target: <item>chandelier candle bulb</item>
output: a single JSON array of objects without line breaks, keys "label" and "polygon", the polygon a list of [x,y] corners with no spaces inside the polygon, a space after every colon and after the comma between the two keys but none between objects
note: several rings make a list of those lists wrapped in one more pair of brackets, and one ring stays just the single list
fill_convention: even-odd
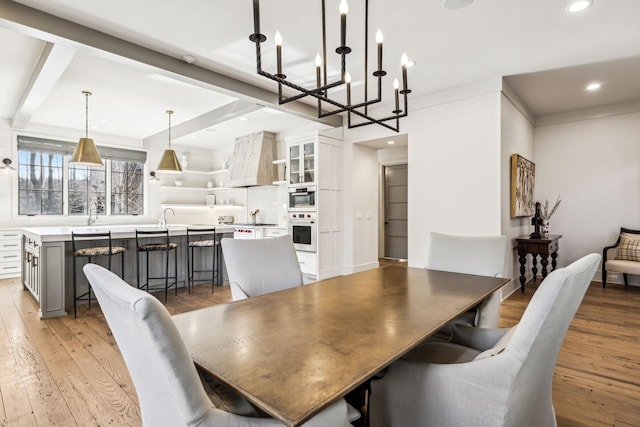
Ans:
[{"label": "chandelier candle bulb", "polygon": [[317,88],[321,88],[321,68],[322,62],[319,52],[316,56],[315,60],[316,70],[316,74]]},{"label": "chandelier candle bulb", "polygon": [[277,76],[280,77],[282,76],[282,39],[281,34],[277,30],[274,37],[275,45],[276,43],[277,65]]},{"label": "chandelier candle bulb", "polygon": [[341,17],[341,47],[344,48],[346,47],[346,18],[348,11],[348,5],[346,1],[347,0],[342,0],[339,6],[339,9]]},{"label": "chandelier candle bulb", "polygon": [[379,28],[376,34],[377,49],[378,55],[378,73],[382,73],[382,54],[383,36]]},{"label": "chandelier candle bulb", "polygon": [[405,52],[402,56],[401,59],[402,68],[403,88],[403,94],[407,93],[407,68],[408,58]]},{"label": "chandelier candle bulb", "polygon": [[347,106],[350,106],[351,104],[351,76],[349,72],[347,72],[345,73],[345,77],[347,96]]},{"label": "chandelier candle bulb", "polygon": [[394,114],[398,114],[400,113],[399,106],[399,83],[397,78],[395,78],[393,84],[395,95],[395,109],[393,112]]}]

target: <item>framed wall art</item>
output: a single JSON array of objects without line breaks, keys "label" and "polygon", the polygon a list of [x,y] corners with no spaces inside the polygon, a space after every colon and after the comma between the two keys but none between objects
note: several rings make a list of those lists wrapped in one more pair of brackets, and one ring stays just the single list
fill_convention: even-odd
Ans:
[{"label": "framed wall art", "polygon": [[534,215],[534,207],[535,203],[534,196],[535,172],[535,167],[534,163],[517,154],[512,154],[511,159],[511,195],[510,199],[511,203],[511,218]]}]

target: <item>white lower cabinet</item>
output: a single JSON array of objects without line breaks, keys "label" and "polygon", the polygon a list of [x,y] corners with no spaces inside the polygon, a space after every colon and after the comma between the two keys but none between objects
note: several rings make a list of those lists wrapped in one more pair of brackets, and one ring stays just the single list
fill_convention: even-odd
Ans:
[{"label": "white lower cabinet", "polygon": [[317,280],[317,254],[312,252],[296,251],[301,270],[303,274],[303,280],[304,284],[313,282]]},{"label": "white lower cabinet", "polygon": [[0,279],[19,277],[21,270],[21,232],[13,229],[0,229]]}]

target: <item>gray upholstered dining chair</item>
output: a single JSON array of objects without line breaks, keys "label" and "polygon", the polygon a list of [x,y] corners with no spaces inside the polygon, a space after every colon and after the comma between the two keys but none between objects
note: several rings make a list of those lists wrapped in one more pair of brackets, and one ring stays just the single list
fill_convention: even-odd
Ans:
[{"label": "gray upholstered dining chair", "polygon": [[[130,286],[116,275],[102,267],[94,264],[86,264],[84,271],[92,287],[125,361],[139,398],[143,426],[212,426],[241,427],[284,426],[277,420],[266,418],[253,418],[257,413],[247,401],[221,384],[199,374],[171,317],[165,307],[154,297],[139,289]],[[343,400],[339,400],[303,425],[309,427],[350,426],[347,417],[347,403]],[[235,414],[231,411],[239,412],[244,415]]]},{"label": "gray upholstered dining chair", "polygon": [[224,260],[227,270],[233,301],[303,285],[303,279],[302,274],[293,243],[290,235],[286,235],[267,239],[236,239],[224,238],[221,242]]},{"label": "gray upholstered dining chair", "polygon": [[383,378],[372,382],[370,417],[372,427],[437,426],[512,426],[523,427],[556,426],[556,420],[552,402],[551,390],[554,367],[567,330],[597,269],[601,258],[599,254],[590,254],[576,261],[567,267],[555,270],[546,277],[536,291],[517,325],[508,329],[489,329],[455,325],[453,342],[431,342],[424,345],[418,361],[402,359],[392,364]]},{"label": "gray upholstered dining chair", "polygon": [[[507,237],[498,235],[494,236],[467,236],[453,235],[431,232],[427,257],[426,268],[460,273],[499,277],[503,277],[506,259]],[[479,306],[473,309],[456,319],[451,323],[464,324],[471,326],[490,327],[496,327],[498,323],[500,303],[500,291],[496,291]]]}]

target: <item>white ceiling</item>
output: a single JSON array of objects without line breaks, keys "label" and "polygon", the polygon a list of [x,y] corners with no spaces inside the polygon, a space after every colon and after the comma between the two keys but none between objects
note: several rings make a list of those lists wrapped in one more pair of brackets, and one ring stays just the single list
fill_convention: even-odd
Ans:
[{"label": "white ceiling", "polygon": [[[409,69],[410,98],[507,75],[509,83],[537,116],[640,98],[640,25],[640,0],[595,0],[593,7],[572,16],[564,12],[569,0],[475,0],[469,7],[455,11],[443,9],[441,0],[408,0],[392,2],[370,0],[370,38],[379,27],[384,35],[384,68],[389,74],[383,81],[383,99],[389,104],[393,77],[400,77],[400,56],[404,51],[417,65]],[[173,109],[174,144],[210,148],[233,141],[235,137],[260,130],[282,132],[294,128],[327,128],[322,124],[268,108],[246,107],[246,97],[150,66],[143,57],[139,62],[77,45],[71,30],[63,29],[56,35],[39,33],[12,22],[0,15],[0,94],[0,117],[14,121],[29,116],[27,127],[37,124],[84,130],[84,101],[81,90],[90,90],[94,95],[89,99],[91,131],[144,140],[148,145],[160,143],[167,127],[166,109]],[[23,0],[19,3],[175,58],[188,54],[197,58],[196,66],[227,75],[252,86],[275,91],[275,83],[256,75],[255,46],[247,38],[254,31],[251,0],[220,1],[184,0],[180,2],[112,0]],[[290,79],[310,88],[315,83],[314,56],[320,49],[320,1],[270,0],[261,2],[262,33],[269,39],[263,46],[263,68],[275,72],[275,49],[272,42],[276,27],[283,35],[283,69]],[[353,99],[362,98],[362,41],[363,37],[362,0],[350,0],[346,37],[353,52],[347,57],[348,69],[354,78]],[[63,59],[58,79],[51,77],[50,90],[28,90],[28,83],[46,46],[45,39],[61,49],[54,57]],[[339,68],[333,51],[338,42],[338,0],[327,0],[327,33],[330,77],[336,77]],[[241,107],[231,120],[212,119],[214,110],[239,100]],[[584,93],[584,85],[591,80],[603,81],[603,89],[597,93]],[[375,65],[375,42],[369,40],[370,73]],[[33,13],[32,25],[37,28],[47,16]],[[45,76],[57,76],[47,69],[36,83],[46,86]],[[19,105],[25,93],[34,111]],[[0,0],[0,11],[16,4],[8,0]],[[345,96],[342,91],[334,91],[337,97]],[[54,69],[55,62],[50,60],[47,66]],[[64,63],[65,51],[71,58]]]}]

